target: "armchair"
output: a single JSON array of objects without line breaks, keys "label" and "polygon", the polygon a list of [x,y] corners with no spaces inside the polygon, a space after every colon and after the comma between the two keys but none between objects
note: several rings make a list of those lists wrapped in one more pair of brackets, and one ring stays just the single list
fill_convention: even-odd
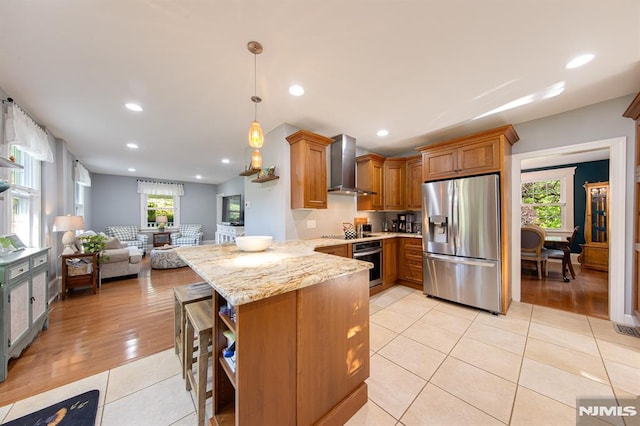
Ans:
[{"label": "armchair", "polygon": [[201,245],[203,236],[202,225],[198,224],[186,224],[178,226],[178,231],[171,234],[171,244],[174,246],[190,246]]},{"label": "armchair", "polygon": [[105,228],[105,232],[108,236],[117,238],[123,247],[137,247],[144,256],[148,242],[148,236],[138,232],[138,227],[134,225],[119,225],[115,226],[108,226]]}]

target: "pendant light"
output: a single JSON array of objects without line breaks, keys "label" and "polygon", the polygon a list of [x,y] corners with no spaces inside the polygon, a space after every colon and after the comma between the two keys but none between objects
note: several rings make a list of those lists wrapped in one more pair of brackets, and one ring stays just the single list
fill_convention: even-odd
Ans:
[{"label": "pendant light", "polygon": [[254,102],[254,120],[251,124],[248,135],[250,147],[258,149],[263,146],[264,137],[263,132],[259,123],[257,120],[257,105],[263,100],[257,96],[257,55],[262,53],[263,49],[262,45],[258,42],[254,41],[250,41],[247,46],[249,52],[254,55],[254,96],[251,97],[251,101]]}]

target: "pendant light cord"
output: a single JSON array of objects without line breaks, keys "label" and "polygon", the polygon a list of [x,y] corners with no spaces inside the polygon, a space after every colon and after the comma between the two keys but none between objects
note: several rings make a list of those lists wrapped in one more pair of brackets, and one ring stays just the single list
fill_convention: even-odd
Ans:
[{"label": "pendant light cord", "polygon": [[[254,55],[254,98],[257,98],[257,56],[255,52]],[[257,121],[257,104],[259,103],[254,100],[254,121]]]}]

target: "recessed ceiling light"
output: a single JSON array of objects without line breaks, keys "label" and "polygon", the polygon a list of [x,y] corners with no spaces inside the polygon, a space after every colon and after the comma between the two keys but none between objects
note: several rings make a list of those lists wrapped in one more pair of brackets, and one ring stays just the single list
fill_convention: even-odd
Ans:
[{"label": "recessed ceiling light", "polygon": [[128,103],[124,105],[126,108],[132,111],[138,112],[142,112],[143,110],[143,109],[140,105],[133,103]]},{"label": "recessed ceiling light", "polygon": [[584,54],[574,58],[566,64],[566,68],[568,69],[572,69],[580,67],[586,64],[592,60],[594,59],[595,55],[593,54]]},{"label": "recessed ceiling light", "polygon": [[230,162],[231,161],[227,158],[224,158],[220,161],[225,164],[229,164]]},{"label": "recessed ceiling light", "polygon": [[296,84],[289,87],[289,93],[294,96],[302,96],[304,93],[305,92],[303,87],[299,85]]},{"label": "recessed ceiling light", "polygon": [[137,144],[133,143],[127,143],[126,146],[131,149],[137,149],[140,147]]},{"label": "recessed ceiling light", "polygon": [[128,168],[128,171],[130,172],[134,172],[137,170],[134,168]]},{"label": "recessed ceiling light", "polygon": [[382,137],[387,136],[389,134],[388,130],[384,129],[380,129],[382,130],[378,130],[376,134],[378,135],[376,136]]},{"label": "recessed ceiling light", "polygon": [[195,176],[196,179],[202,179],[202,176],[198,174],[198,175]]}]

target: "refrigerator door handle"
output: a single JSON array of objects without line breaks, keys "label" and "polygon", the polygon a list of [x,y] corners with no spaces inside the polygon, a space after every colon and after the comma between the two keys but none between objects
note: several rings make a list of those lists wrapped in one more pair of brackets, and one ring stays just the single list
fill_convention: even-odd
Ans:
[{"label": "refrigerator door handle", "polygon": [[452,190],[453,192],[451,209],[452,219],[451,228],[453,245],[454,247],[454,254],[458,255],[458,248],[460,245],[458,227],[459,216],[458,206],[459,208],[458,191],[458,186],[456,180],[452,183],[453,187]]},{"label": "refrigerator door handle", "polygon": [[495,261],[469,260],[471,259],[457,258],[453,257],[434,254],[424,254],[429,259],[435,259],[447,262],[467,265],[487,267],[495,267],[496,265]]}]

